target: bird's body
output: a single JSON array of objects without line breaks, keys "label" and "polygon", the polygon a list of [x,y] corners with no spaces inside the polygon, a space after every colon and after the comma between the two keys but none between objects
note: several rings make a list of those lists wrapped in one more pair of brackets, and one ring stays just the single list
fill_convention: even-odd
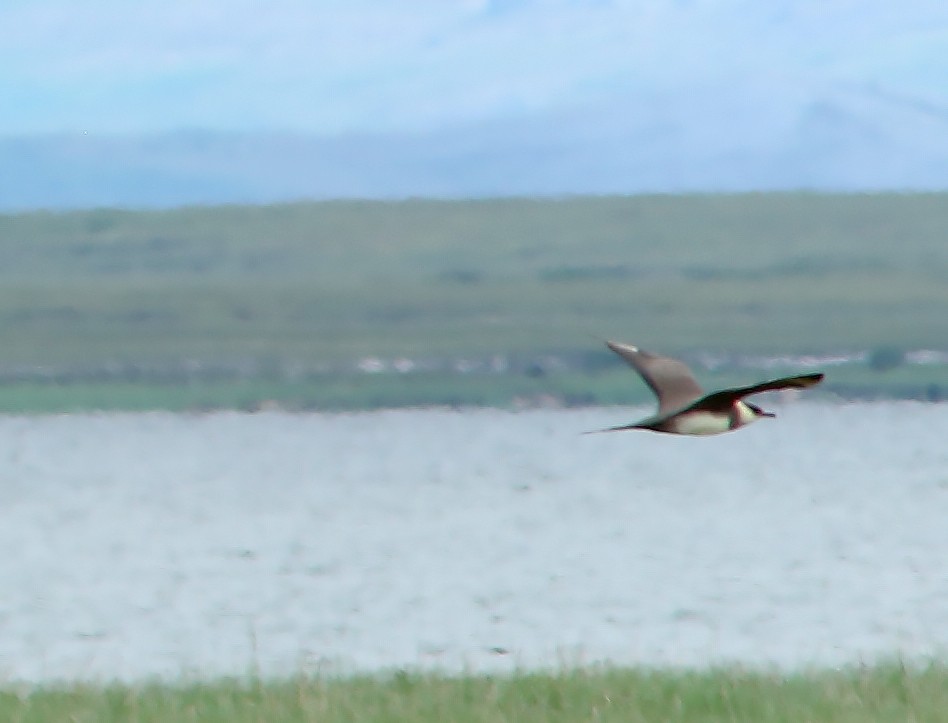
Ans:
[{"label": "bird's body", "polygon": [[751,423],[764,416],[772,417],[774,415],[755,408],[740,400],[736,400],[727,405],[712,408],[700,407],[696,409],[685,409],[669,415],[657,415],[631,425],[627,425],[603,431],[614,431],[624,429],[643,429],[673,434],[700,436],[713,435],[733,430]]},{"label": "bird's body", "polygon": [[641,429],[673,434],[702,436],[722,433],[743,427],[761,418],[776,416],[744,400],[747,396],[766,391],[790,388],[805,388],[819,383],[825,377],[821,372],[777,379],[753,385],[705,394],[686,365],[680,361],[641,350],[634,346],[613,342],[606,342],[608,347],[636,369],[657,397],[659,405],[657,414],[635,423],[611,428],[602,431],[617,431],[629,429]]}]

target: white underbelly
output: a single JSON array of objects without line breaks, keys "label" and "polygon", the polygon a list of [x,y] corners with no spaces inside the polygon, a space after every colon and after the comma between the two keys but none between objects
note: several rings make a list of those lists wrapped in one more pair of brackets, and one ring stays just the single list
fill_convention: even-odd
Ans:
[{"label": "white underbelly", "polygon": [[729,416],[725,415],[716,415],[704,412],[696,412],[683,415],[677,420],[676,430],[679,434],[692,435],[712,435],[726,432],[731,429]]}]

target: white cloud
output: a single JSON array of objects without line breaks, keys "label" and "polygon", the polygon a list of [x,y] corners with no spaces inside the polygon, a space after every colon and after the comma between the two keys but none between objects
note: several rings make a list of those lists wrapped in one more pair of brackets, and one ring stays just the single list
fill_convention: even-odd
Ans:
[{"label": "white cloud", "polygon": [[948,6],[934,1],[899,2],[840,0],[765,3],[749,0],[663,0],[519,2],[496,0],[407,0],[401,4],[366,0],[276,0],[267,3],[244,0],[86,0],[18,0],[0,5],[0,25],[6,32],[0,51],[0,88],[9,102],[0,116],[0,133],[80,129],[120,132],[196,127],[234,129],[281,128],[328,133],[436,127],[443,124],[506,117],[600,101],[618,93],[674,93],[679,88],[744,85],[777,94],[809,84],[876,81],[935,97],[948,97],[944,67]]}]

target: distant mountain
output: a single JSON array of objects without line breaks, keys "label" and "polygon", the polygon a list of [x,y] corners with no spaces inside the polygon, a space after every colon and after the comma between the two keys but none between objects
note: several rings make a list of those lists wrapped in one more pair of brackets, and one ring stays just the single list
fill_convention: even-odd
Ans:
[{"label": "distant mountain", "polygon": [[322,137],[298,134],[185,131],[147,136],[104,137],[51,135],[0,139],[0,210],[101,206],[160,207],[193,204],[254,203],[346,197],[393,198],[416,196],[450,197],[798,189],[849,191],[888,189],[948,189],[948,109],[909,95],[898,95],[879,88],[838,86],[778,105],[759,103],[752,90],[711,88],[692,92],[631,94],[608,102],[507,120],[453,126],[429,133],[387,133]]}]

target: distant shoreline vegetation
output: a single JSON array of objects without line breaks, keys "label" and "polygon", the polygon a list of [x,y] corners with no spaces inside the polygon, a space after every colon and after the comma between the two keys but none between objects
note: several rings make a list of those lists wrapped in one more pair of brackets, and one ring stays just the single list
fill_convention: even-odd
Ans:
[{"label": "distant shoreline vegetation", "polygon": [[0,214],[0,409],[9,411],[83,408],[247,408],[331,409],[421,405],[613,404],[647,402],[645,386],[607,356],[600,339],[616,338],[691,360],[711,385],[799,367],[808,358],[830,368],[825,390],[847,398],[891,397],[940,400],[948,387],[948,243],[948,194],[863,194],[764,193],[538,199],[343,201],[145,211],[105,210]]},{"label": "distant shoreline vegetation", "polygon": [[[100,368],[34,368],[0,371],[0,413],[48,413],[78,411],[198,411],[229,410],[342,411],[416,407],[475,407],[523,408],[653,404],[651,393],[629,369],[609,358],[541,356],[511,359],[496,354],[488,359],[435,360],[416,364],[405,358],[387,360],[371,357],[334,368],[307,368],[301,365],[260,367],[253,364],[145,366],[116,365]],[[940,352],[907,353],[896,367],[876,368],[871,354],[723,360],[698,354],[695,369],[705,387],[737,385],[808,368],[828,371],[827,382],[812,394],[815,399],[860,400],[899,399],[938,402],[948,399],[948,365]]]}]

